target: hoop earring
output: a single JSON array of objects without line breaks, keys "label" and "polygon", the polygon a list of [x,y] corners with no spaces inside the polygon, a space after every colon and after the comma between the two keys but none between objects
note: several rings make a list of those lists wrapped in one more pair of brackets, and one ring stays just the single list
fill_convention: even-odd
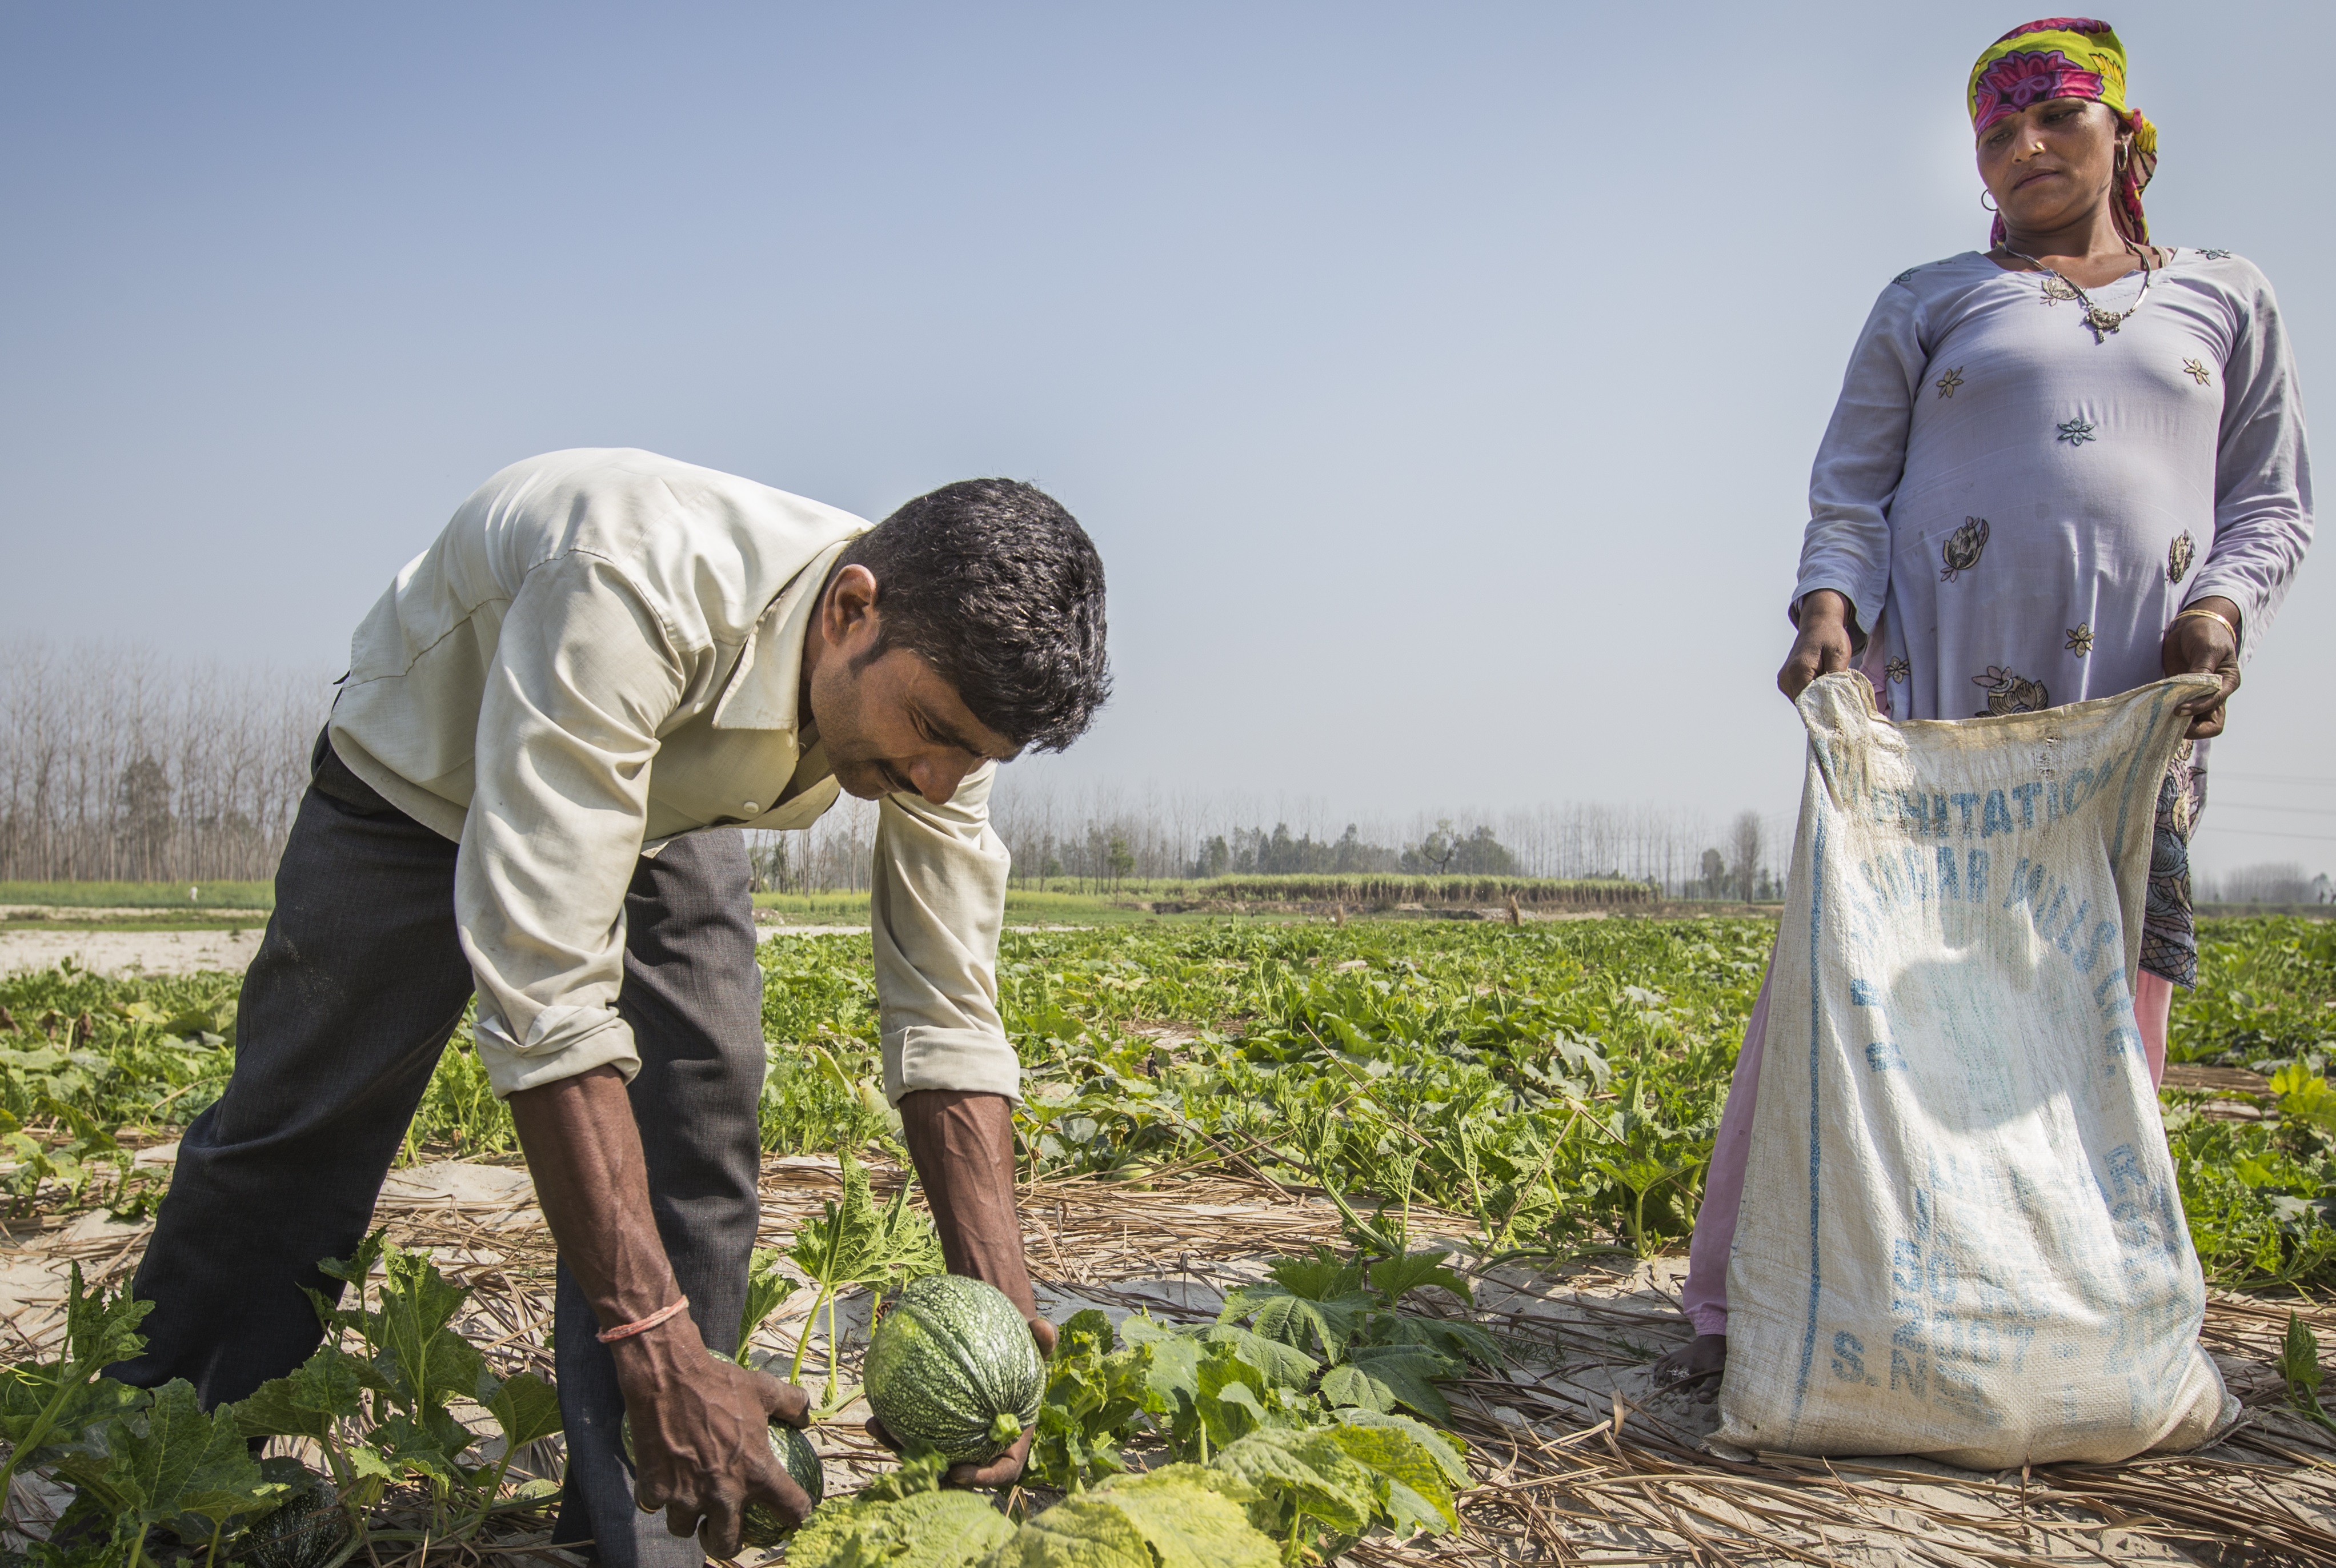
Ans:
[{"label": "hoop earring", "polygon": [[1983,187],[1980,199],[1980,204],[1982,209],[1995,214],[2000,210],[1998,207],[1990,202],[1991,191]]}]

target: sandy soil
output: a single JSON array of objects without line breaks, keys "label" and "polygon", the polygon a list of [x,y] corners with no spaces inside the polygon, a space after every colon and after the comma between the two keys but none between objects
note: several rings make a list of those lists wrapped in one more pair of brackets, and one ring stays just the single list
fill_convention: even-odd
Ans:
[{"label": "sandy soil", "polygon": [[[45,968],[66,957],[95,972],[108,976],[176,975],[211,970],[243,971],[257,952],[267,911],[253,911],[254,928],[244,931],[52,931],[31,930],[0,931],[0,976]],[[824,924],[759,928],[759,941],[797,937],[838,935],[867,937],[867,926]],[[1014,930],[1056,930],[1074,929],[1061,926],[1017,926]]]},{"label": "sandy soil", "polygon": [[46,968],[67,957],[93,971],[109,976],[184,974],[209,970],[242,971],[258,951],[265,913],[254,911],[254,928],[242,931],[194,931],[20,930],[0,931],[0,975]]}]

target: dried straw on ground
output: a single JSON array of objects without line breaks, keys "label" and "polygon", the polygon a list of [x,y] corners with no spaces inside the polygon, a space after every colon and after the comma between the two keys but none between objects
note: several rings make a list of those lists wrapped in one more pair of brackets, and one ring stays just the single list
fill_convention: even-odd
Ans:
[{"label": "dried straw on ground", "polygon": [[[1914,1460],[1820,1461],[1776,1455],[1732,1464],[1701,1446],[1716,1421],[1708,1392],[1656,1392],[1645,1365],[1684,1336],[1671,1289],[1675,1260],[1623,1271],[1579,1267],[1550,1274],[1505,1268],[1477,1275],[1479,1314],[1514,1345],[1513,1365],[1457,1386],[1455,1428],[1471,1442],[1477,1485],[1464,1499],[1464,1534],[1445,1541],[1365,1542],[1347,1560],[1365,1564],[1913,1563],[2001,1568],[2077,1563],[2336,1563],[2336,1441],[2284,1407],[2284,1388],[2272,1365],[2292,1307],[2323,1336],[2336,1336],[2336,1304],[2216,1296],[2202,1335],[2249,1414],[2230,1438],[2201,1455],[1981,1475]],[[1187,1318],[1212,1316],[1222,1289],[1259,1274],[1266,1260],[1338,1239],[1330,1204],[1221,1170],[1173,1175],[1145,1190],[1082,1181],[1040,1183],[1025,1193],[1026,1246],[1056,1317],[1083,1304]],[[466,1329],[504,1373],[528,1367],[546,1375],[552,1252],[521,1171],[443,1164],[398,1174],[378,1215],[401,1244],[426,1248],[473,1293]],[[83,1215],[0,1251],[0,1316],[24,1352],[55,1340],[65,1261],[77,1259],[94,1282],[126,1280],[147,1232]],[[782,1247],[798,1222],[839,1191],[833,1161],[810,1156],[766,1163],[763,1242]],[[543,1552],[550,1519],[516,1516],[488,1540],[452,1550],[414,1544],[376,1554],[381,1568],[443,1568]],[[887,1462],[857,1429],[865,1407],[852,1405],[815,1432],[837,1490]],[[790,1353],[811,1301],[800,1291],[757,1339],[764,1351]],[[1456,1218],[1414,1211],[1414,1234],[1465,1233]],[[522,1459],[538,1475],[557,1475],[557,1442]],[[804,1380],[826,1375],[816,1336]],[[880,1170],[880,1192],[900,1178]]]}]

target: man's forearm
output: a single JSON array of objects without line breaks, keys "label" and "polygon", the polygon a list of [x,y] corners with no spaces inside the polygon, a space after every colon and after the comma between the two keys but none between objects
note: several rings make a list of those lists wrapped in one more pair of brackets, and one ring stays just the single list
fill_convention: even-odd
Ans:
[{"label": "man's forearm", "polygon": [[952,1090],[922,1090],[904,1096],[900,1103],[904,1138],[931,1206],[949,1271],[982,1280],[1004,1292],[1030,1320],[1038,1316],[1024,1256],[1015,1196],[1011,1102],[1001,1095]]},{"label": "man's forearm", "polygon": [[580,1286],[605,1329],[638,1320],[672,1303],[679,1293],[651,1206],[645,1156],[622,1075],[613,1067],[604,1066],[512,1095],[508,1102],[535,1184],[537,1196],[568,1270]]},{"label": "man's forearm", "polygon": [[[708,1356],[691,1313],[684,1311],[610,1345],[631,1427],[636,1499],[645,1508],[665,1508],[674,1535],[699,1534],[710,1556],[727,1557],[736,1551],[745,1506],[761,1501],[793,1524],[809,1515],[813,1502],[777,1462],[765,1428],[770,1418],[803,1426],[810,1403],[800,1388]],[[652,1210],[645,1157],[622,1075],[604,1066],[510,1096],[509,1102],[562,1263],[581,1286],[604,1331],[646,1319],[676,1301],[679,1292]]]}]

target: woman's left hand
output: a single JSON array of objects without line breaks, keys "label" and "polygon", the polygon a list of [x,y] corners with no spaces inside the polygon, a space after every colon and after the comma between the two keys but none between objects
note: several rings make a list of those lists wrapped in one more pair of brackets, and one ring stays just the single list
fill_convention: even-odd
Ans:
[{"label": "woman's left hand", "polygon": [[2193,717],[2185,735],[2192,739],[2206,739],[2222,734],[2225,725],[2225,703],[2241,683],[2238,643],[2233,628],[2242,625],[2240,609],[2226,598],[2209,596],[2184,608],[2213,611],[2221,620],[2208,615],[2183,616],[2169,625],[2162,643],[2161,666],[2166,676],[2192,673],[2212,674],[2221,680],[2220,691],[2192,699],[2182,709]]}]

